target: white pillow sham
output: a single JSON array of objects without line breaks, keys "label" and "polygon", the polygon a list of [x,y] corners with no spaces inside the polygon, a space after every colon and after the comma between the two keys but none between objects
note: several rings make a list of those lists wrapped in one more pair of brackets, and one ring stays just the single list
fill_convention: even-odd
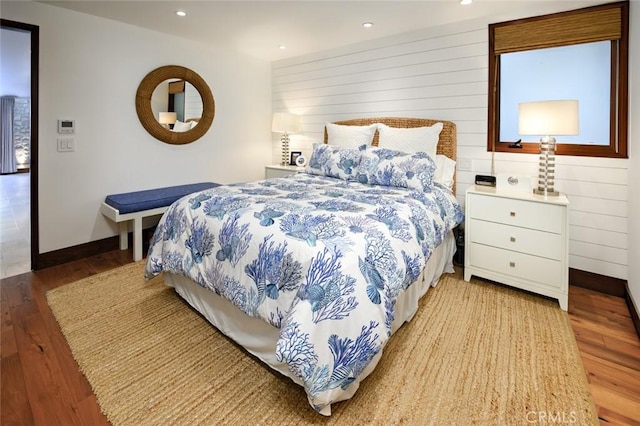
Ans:
[{"label": "white pillow sham", "polygon": [[176,132],[183,132],[187,131],[191,129],[191,123],[183,122],[182,122],[178,120],[174,123],[173,131]]},{"label": "white pillow sham", "polygon": [[333,146],[350,149],[357,149],[362,145],[371,145],[375,132],[377,128],[377,124],[373,124],[368,126],[354,126],[340,125],[332,123],[326,123],[326,126],[328,139],[327,143]]},{"label": "white pillow sham", "polygon": [[448,157],[443,155],[436,155],[435,159],[436,169],[433,179],[433,181],[441,184],[445,186],[450,189],[453,188],[455,172],[455,168],[456,162]]},{"label": "white pillow sham", "polygon": [[443,123],[437,123],[431,126],[411,128],[397,128],[391,127],[378,122],[377,126],[379,134],[379,147],[408,153],[425,152],[433,159],[436,157],[437,145],[440,133],[443,127]]}]

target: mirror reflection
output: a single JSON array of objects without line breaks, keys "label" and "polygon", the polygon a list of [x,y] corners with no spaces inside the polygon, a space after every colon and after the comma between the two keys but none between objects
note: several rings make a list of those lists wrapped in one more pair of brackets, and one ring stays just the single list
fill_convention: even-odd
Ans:
[{"label": "mirror reflection", "polygon": [[198,91],[192,84],[187,81],[179,79],[167,79],[160,83],[155,89],[152,94],[151,101],[151,106],[155,119],[165,128],[177,132],[183,132],[194,128],[198,123],[202,115],[203,107],[202,99]]}]

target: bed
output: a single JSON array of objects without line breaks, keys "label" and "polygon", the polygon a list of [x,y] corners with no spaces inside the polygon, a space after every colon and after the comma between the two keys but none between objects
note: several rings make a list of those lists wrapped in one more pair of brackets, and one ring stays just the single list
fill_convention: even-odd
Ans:
[{"label": "bed", "polygon": [[416,313],[419,300],[438,280],[442,273],[453,272],[452,260],[456,247],[451,230],[465,219],[454,194],[455,180],[456,127],[453,122],[412,118],[367,118],[325,124],[324,143],[316,143],[304,172],[285,177],[217,187],[186,196],[172,205],[159,222],[151,242],[144,273],[147,279],[162,273],[166,283],[216,327],[275,370],[303,386],[310,404],[320,414],[330,416],[332,403],[349,399],[378,363],[386,343],[396,330]]}]

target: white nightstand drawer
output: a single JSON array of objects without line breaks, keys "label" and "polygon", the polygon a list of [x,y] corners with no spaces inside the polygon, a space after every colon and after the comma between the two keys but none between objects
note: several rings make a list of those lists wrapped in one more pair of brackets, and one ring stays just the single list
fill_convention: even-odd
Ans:
[{"label": "white nightstand drawer", "polygon": [[550,204],[509,198],[493,197],[477,194],[469,194],[471,208],[469,213],[471,218],[480,219],[494,222],[557,233],[563,233],[564,213],[564,207]]},{"label": "white nightstand drawer", "polygon": [[[564,266],[563,262],[492,247],[470,242],[470,248],[471,266],[492,271],[538,283],[554,289],[561,289],[563,281],[563,274]],[[508,281],[504,284],[510,284]]]},{"label": "white nightstand drawer", "polygon": [[563,238],[561,234],[546,232],[475,219],[471,219],[471,227],[467,235],[468,241],[533,255],[561,261],[564,253],[564,247]]}]

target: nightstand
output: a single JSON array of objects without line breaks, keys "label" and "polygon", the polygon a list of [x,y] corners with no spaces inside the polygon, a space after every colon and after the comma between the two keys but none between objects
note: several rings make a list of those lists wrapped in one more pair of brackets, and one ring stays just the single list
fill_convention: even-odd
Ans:
[{"label": "nightstand", "polygon": [[284,177],[296,173],[304,171],[304,167],[300,167],[287,165],[270,165],[265,167],[265,178],[267,179],[271,178]]},{"label": "nightstand", "polygon": [[568,209],[569,201],[565,195],[553,196],[543,196],[534,194],[499,190],[493,187],[473,186],[466,191],[465,248],[465,259],[464,280],[469,281],[473,275],[539,294],[558,299],[561,308],[566,311],[568,307]]}]

